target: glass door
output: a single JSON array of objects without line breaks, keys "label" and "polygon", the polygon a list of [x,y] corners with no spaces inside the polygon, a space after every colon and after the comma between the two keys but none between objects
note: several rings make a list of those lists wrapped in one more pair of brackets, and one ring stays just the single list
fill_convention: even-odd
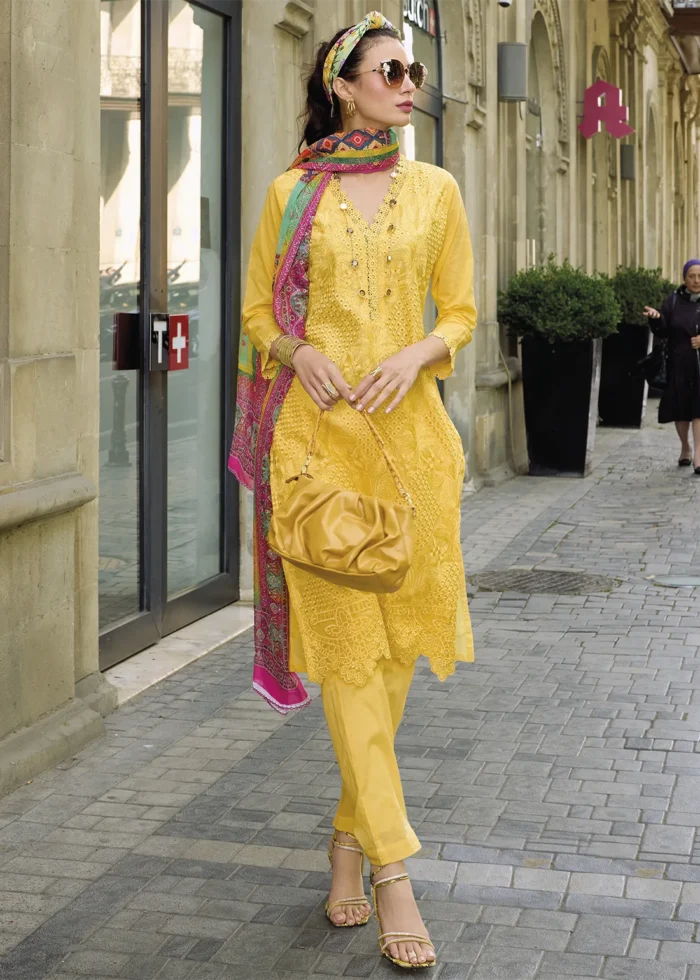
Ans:
[{"label": "glass door", "polygon": [[101,665],[103,669],[152,644],[161,637],[238,598],[237,495],[224,464],[231,430],[238,294],[239,133],[240,51],[240,0],[102,0],[102,109],[100,467],[99,599]]}]

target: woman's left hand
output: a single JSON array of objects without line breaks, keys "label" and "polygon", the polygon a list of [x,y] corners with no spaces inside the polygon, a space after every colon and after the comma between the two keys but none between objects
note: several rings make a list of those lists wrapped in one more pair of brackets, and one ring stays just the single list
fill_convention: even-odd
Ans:
[{"label": "woman's left hand", "polygon": [[699,349],[700,347],[700,335],[696,335],[698,336],[692,336],[691,339],[691,346],[695,349]]},{"label": "woman's left hand", "polygon": [[350,395],[350,400],[356,404],[357,409],[361,411],[368,405],[368,413],[373,413],[393,395],[394,397],[386,409],[387,413],[391,412],[402,400],[414,384],[421,370],[426,365],[420,342],[405,348],[380,363],[375,370],[377,375],[368,375],[359,382]]}]

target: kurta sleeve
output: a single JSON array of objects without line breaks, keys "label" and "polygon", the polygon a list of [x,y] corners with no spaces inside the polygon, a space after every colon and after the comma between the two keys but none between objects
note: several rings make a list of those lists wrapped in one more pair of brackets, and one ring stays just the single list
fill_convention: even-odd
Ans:
[{"label": "kurta sleeve", "polygon": [[444,361],[435,364],[433,369],[438,378],[445,379],[453,373],[457,351],[470,341],[477,320],[473,284],[473,255],[466,213],[457,184],[453,181],[447,192],[447,223],[443,245],[432,272],[432,294],[437,306],[438,315],[435,328],[430,335],[444,340],[449,352]]},{"label": "kurta sleeve", "polygon": [[282,216],[282,209],[274,182],[269,188],[252,246],[249,262],[245,295],[242,312],[243,328],[260,354],[263,377],[270,379],[274,377],[280,364],[270,356],[270,347],[284,333],[276,323],[273,313],[273,282],[277,244]]}]

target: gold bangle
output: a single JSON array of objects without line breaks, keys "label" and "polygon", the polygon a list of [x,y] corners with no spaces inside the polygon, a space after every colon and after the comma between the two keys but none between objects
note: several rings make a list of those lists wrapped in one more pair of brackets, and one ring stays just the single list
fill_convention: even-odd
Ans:
[{"label": "gold bangle", "polygon": [[277,340],[276,345],[276,359],[286,366],[292,369],[292,361],[293,355],[297,348],[301,346],[308,346],[307,342],[300,338],[293,336],[285,335]]}]

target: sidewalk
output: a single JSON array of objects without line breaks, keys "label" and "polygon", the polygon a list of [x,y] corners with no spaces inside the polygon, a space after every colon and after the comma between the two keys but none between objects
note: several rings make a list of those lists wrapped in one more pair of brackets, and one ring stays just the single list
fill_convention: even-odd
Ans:
[{"label": "sidewalk", "polygon": [[[433,980],[700,980],[700,852],[695,839],[700,822],[699,591],[653,585],[651,575],[700,573],[700,479],[676,466],[675,433],[651,425],[641,432],[599,431],[595,471],[586,480],[521,478],[465,497],[463,532],[466,572],[523,567],[578,570],[611,576],[617,583],[609,593],[560,596],[478,592],[471,601],[478,659],[441,685],[420,663],[397,741],[410,815],[424,848],[410,870],[438,954]],[[107,719],[109,734],[66,764],[0,801],[0,975],[3,980],[104,980],[294,980],[399,976],[378,954],[376,919],[363,929],[333,930],[322,914],[328,883],[326,845],[339,784],[319,702],[285,721],[249,691],[252,636],[248,633],[167,679]]]}]

